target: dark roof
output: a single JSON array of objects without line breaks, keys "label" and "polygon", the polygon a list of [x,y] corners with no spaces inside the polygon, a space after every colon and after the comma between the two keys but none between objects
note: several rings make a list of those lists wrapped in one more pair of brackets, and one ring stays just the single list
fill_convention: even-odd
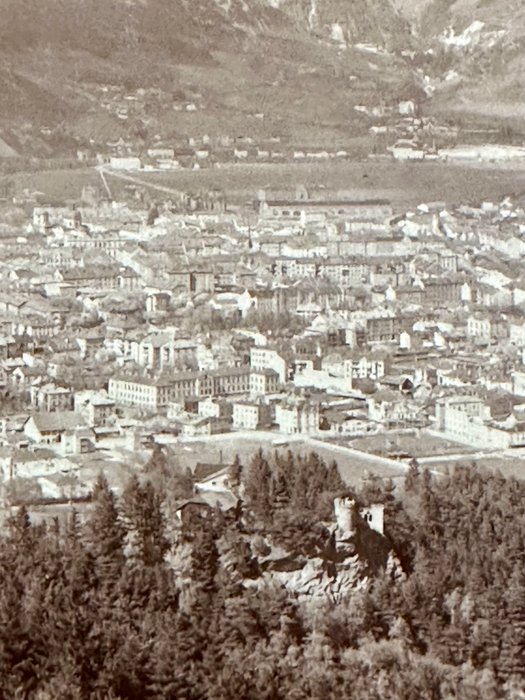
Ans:
[{"label": "dark roof", "polygon": [[199,507],[208,509],[213,507],[203,499],[198,496],[196,496],[183,502],[176,508],[176,511],[180,511],[191,505],[195,506],[199,506]]}]

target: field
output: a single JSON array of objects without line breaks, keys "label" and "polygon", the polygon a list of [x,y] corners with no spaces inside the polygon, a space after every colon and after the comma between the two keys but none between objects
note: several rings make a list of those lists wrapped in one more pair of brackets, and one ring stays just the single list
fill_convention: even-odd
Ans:
[{"label": "field", "polygon": [[93,168],[79,169],[58,170],[35,172],[23,172],[0,177],[0,190],[6,182],[10,184],[13,194],[20,195],[26,190],[30,193],[41,192],[45,201],[51,203],[69,200],[79,201],[84,186],[91,185],[99,186],[101,182],[100,176]]},{"label": "field", "polygon": [[[328,463],[333,460],[337,462],[341,476],[349,486],[358,487],[364,477],[370,474],[385,477],[399,478],[405,474],[407,467],[402,463],[397,463],[335,445],[305,438],[290,437],[286,442],[285,437],[276,433],[260,433],[241,433],[213,436],[209,438],[179,441],[170,445],[172,453],[181,467],[193,469],[197,462],[224,464],[231,463],[237,454],[245,465],[249,464],[251,458],[260,448],[265,452],[290,450],[296,454],[308,454],[314,450]],[[274,439],[279,439],[279,445],[273,445]]]},{"label": "field", "polygon": [[447,440],[441,437],[423,432],[419,435],[406,433],[395,434],[391,433],[373,435],[355,439],[351,444],[355,449],[362,450],[373,454],[386,456],[390,453],[397,453],[402,452],[418,458],[446,455],[470,454],[474,452],[473,448],[467,447]]},{"label": "field", "polygon": [[488,454],[484,457],[477,454],[475,456],[467,454],[463,456],[455,455],[454,457],[446,458],[437,462],[430,462],[426,465],[424,459],[419,462],[423,466],[427,466],[434,471],[446,473],[451,471],[456,465],[461,466],[468,466],[473,465],[476,469],[486,472],[499,472],[507,478],[513,477],[521,480],[525,480],[525,458],[516,453],[516,457],[505,452],[505,454]]},{"label": "field", "polygon": [[[184,191],[195,191],[217,188],[225,190],[231,203],[241,204],[252,200],[259,189],[270,188],[292,189],[298,184],[351,191],[356,198],[378,197],[390,199],[398,211],[425,202],[442,201],[452,204],[480,202],[485,199],[498,199],[508,194],[521,195],[525,192],[525,169],[518,170],[511,167],[446,165],[441,163],[398,163],[389,160],[343,161],[331,163],[232,165],[195,171],[184,170],[167,173],[136,173],[140,180]],[[83,187],[87,184],[102,184],[97,172],[93,168],[33,173],[21,173],[1,178],[0,183],[8,177],[19,194],[25,189],[44,193],[45,199],[53,200],[79,199]],[[108,175],[113,194],[116,198],[125,191],[126,183]]]}]

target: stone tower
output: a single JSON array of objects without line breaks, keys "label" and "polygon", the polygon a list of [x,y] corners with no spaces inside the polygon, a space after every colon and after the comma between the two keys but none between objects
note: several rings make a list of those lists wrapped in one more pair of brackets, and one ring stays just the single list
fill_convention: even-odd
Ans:
[{"label": "stone tower", "polygon": [[355,534],[355,502],[352,498],[346,497],[334,499],[334,508],[337,525],[336,536],[336,540],[344,540],[352,538]]}]

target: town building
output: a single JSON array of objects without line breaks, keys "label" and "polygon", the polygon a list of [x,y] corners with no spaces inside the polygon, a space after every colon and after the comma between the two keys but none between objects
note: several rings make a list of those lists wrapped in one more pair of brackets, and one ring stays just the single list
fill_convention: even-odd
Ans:
[{"label": "town building", "polygon": [[320,408],[318,403],[305,400],[289,398],[275,405],[275,423],[277,424],[279,431],[288,434],[309,434],[318,435],[320,424]]}]

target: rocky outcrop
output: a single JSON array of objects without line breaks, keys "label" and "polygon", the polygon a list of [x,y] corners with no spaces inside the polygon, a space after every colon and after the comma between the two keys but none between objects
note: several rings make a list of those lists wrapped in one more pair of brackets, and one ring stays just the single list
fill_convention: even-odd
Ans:
[{"label": "rocky outcrop", "polygon": [[337,571],[330,575],[326,569],[325,562],[318,558],[307,560],[301,569],[291,572],[269,572],[263,577],[273,582],[277,582],[296,594],[300,597],[317,598],[327,598],[333,601],[338,602],[357,590],[363,590],[368,586],[369,580],[365,573],[365,569],[357,554],[348,558],[337,566]]}]

